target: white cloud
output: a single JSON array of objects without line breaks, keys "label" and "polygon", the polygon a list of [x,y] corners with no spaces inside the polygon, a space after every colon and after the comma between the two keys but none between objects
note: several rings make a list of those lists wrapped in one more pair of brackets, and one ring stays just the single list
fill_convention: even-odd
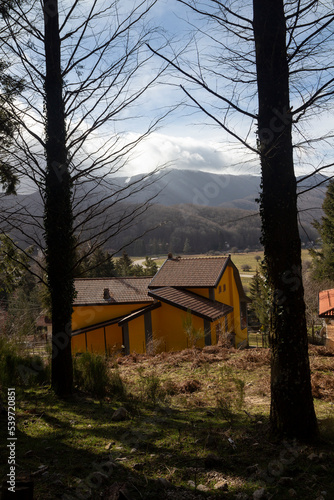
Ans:
[{"label": "white cloud", "polygon": [[[133,175],[144,172],[149,172],[162,165],[167,164],[173,168],[182,169],[201,170],[211,172],[238,173],[250,173],[248,168],[242,172],[240,170],[242,162],[246,163],[247,159],[241,147],[238,154],[231,152],[227,146],[224,149],[219,142],[213,140],[209,141],[204,136],[202,140],[195,136],[182,136],[170,135],[154,132],[146,140],[139,145],[134,156],[130,160],[125,168],[119,174],[126,175]],[[129,133],[126,139],[130,139],[135,136]]]}]

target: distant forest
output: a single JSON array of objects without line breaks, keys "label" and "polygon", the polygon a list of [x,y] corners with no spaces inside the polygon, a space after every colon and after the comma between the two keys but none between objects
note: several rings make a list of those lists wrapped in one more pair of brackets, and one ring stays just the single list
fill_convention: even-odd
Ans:
[{"label": "distant forest", "polygon": [[[140,188],[126,200],[101,210],[100,218],[97,216],[93,225],[88,224],[84,234],[77,236],[87,241],[96,239],[96,227],[117,227],[127,214],[141,212],[146,200],[153,196],[160,202],[147,208],[142,216],[126,223],[126,230],[111,238],[114,232],[106,230],[105,239],[110,238],[104,249],[120,255],[124,247],[130,256],[142,256],[165,255],[169,252],[186,253],[228,252],[260,249],[261,227],[258,211],[259,207],[255,200],[259,197],[260,185],[260,176],[212,174],[200,171],[171,169],[157,175],[152,185],[145,186],[149,179],[139,184]],[[326,189],[322,176],[317,175],[299,184],[299,190],[306,193],[299,196],[300,235],[304,247],[313,247],[318,235],[312,223],[315,219],[320,220],[322,213],[321,209]],[[27,195],[7,196],[2,199],[2,208],[3,212],[10,206],[20,206],[23,214],[33,210],[37,221],[43,218],[43,204],[37,191]],[[11,230],[10,235],[23,249],[30,244],[23,235],[31,233],[30,220],[21,217],[20,226]],[[88,210],[91,203],[96,205],[98,199],[106,200],[109,194],[102,186],[100,193],[94,195],[94,199],[87,197],[84,204],[80,204],[80,209]],[[44,247],[42,227],[34,226],[35,239]],[[128,178],[117,178],[117,189],[123,192],[127,184]],[[321,184],[321,188],[315,188],[316,184]],[[135,183],[141,177],[134,177]]]},{"label": "distant forest", "polygon": [[[148,209],[144,216],[133,225],[125,234],[113,239],[108,249],[113,250],[120,248],[129,242],[126,250],[129,255],[138,256],[164,254],[169,252],[180,253],[196,253],[219,252],[254,250],[261,249],[260,241],[261,233],[260,216],[253,211],[232,208],[218,207],[210,207],[195,205],[176,205],[172,206],[154,205]],[[318,236],[317,232],[309,221],[301,221],[300,232],[303,247],[313,246]]]}]

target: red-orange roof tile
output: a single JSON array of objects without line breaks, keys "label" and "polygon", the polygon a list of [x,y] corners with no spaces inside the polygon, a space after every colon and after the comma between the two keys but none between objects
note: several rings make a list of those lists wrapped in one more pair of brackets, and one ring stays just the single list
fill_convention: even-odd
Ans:
[{"label": "red-orange roof tile", "polygon": [[187,290],[182,290],[169,287],[150,290],[149,295],[156,299],[174,306],[186,311],[190,310],[193,314],[212,321],[224,316],[233,310],[233,307],[219,302],[212,301]]},{"label": "red-orange roof tile", "polygon": [[74,306],[93,304],[96,305],[101,305],[123,303],[149,303],[154,302],[152,298],[148,296],[148,286],[152,278],[148,277],[117,277],[117,278],[75,279],[76,297],[74,301]]},{"label": "red-orange roof tile", "polygon": [[202,287],[216,287],[229,258],[225,256],[218,257],[206,257],[168,258],[154,277],[150,283],[149,288],[170,287],[168,286],[177,287],[191,288]]},{"label": "red-orange roof tile", "polygon": [[321,317],[334,316],[334,289],[330,289],[328,290],[324,290],[320,292],[319,293],[319,316]]}]

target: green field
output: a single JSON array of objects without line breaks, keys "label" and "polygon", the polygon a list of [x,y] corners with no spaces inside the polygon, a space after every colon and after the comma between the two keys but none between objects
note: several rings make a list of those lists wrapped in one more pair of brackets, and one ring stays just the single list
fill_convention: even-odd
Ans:
[{"label": "green field", "polygon": [[[234,253],[230,254],[232,260],[241,272],[243,265],[249,265],[251,269],[251,273],[254,273],[258,266],[258,262],[261,262],[264,256],[264,251],[254,251],[256,252],[238,253]],[[160,256],[150,256],[154,259],[158,266],[161,266],[166,259],[168,255],[164,256],[158,255]],[[304,264],[307,261],[312,261],[308,250],[304,249],[302,252],[302,260]],[[191,257],[205,257],[209,254],[193,254],[191,255],[183,255],[184,258]],[[144,257],[135,256],[137,257],[130,257],[134,262],[144,260]],[[260,257],[259,261],[255,258],[259,256]]]},{"label": "green field", "polygon": [[[239,253],[235,253],[231,254],[231,258],[234,263],[238,268],[241,273],[242,271],[242,265],[249,265],[251,269],[250,273],[253,274],[256,270],[259,264],[264,256],[264,251],[255,251],[257,252]],[[311,258],[308,250],[304,249],[302,252],[302,261],[304,265],[307,261],[311,262]],[[257,261],[256,258],[257,256],[261,257],[261,260]]]}]

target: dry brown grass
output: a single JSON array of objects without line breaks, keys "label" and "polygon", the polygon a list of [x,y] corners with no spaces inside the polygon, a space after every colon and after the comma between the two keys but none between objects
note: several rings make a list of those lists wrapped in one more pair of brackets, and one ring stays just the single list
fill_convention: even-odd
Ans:
[{"label": "dry brown grass", "polygon": [[256,368],[270,365],[270,350],[262,348],[251,348],[238,353],[238,356],[235,356],[229,359],[228,364],[232,365],[237,368],[248,371],[253,371],[256,364]]},{"label": "dry brown grass", "polygon": [[312,356],[312,355],[330,357],[334,357],[334,351],[327,348],[323,346],[309,345],[309,355]]},{"label": "dry brown grass", "polygon": [[[232,377],[244,381],[244,394],[245,410],[251,413],[268,413],[270,405],[270,349],[258,348],[253,348],[240,351],[220,346],[208,346],[202,349],[188,349],[176,352],[164,352],[154,356],[133,353],[132,355],[117,359],[118,363],[120,374],[125,383],[135,388],[136,383],[139,379],[139,371],[144,377],[153,374],[161,380],[161,389],[170,404],[177,407],[196,408],[204,406],[211,408],[217,407],[217,393],[233,399],[238,392]],[[327,349],[320,346],[310,346],[310,362],[312,377],[312,390],[314,398],[327,403],[334,402],[334,355]],[[230,371],[231,380],[224,379],[224,370]]]},{"label": "dry brown grass", "polygon": [[312,386],[312,391],[313,397],[329,402],[334,402],[334,376],[332,373],[331,375],[318,372],[312,374],[311,380]]}]

